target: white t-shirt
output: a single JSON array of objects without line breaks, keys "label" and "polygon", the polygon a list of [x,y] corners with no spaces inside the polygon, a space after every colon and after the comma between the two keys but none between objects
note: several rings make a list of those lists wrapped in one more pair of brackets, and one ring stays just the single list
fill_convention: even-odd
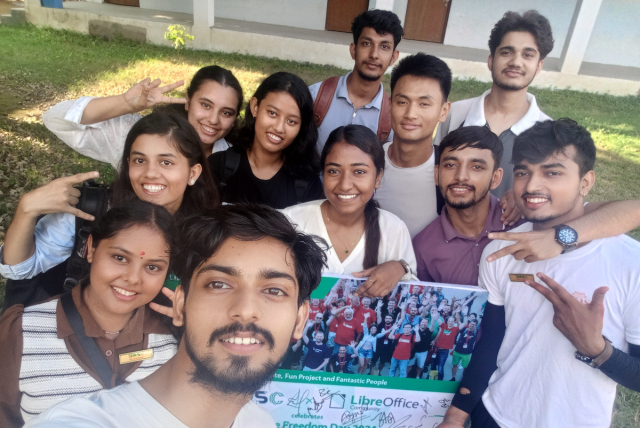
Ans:
[{"label": "white t-shirt", "polygon": [[[482,398],[483,402],[490,414],[500,426],[525,428],[590,427],[609,427],[616,393],[616,382],[597,369],[592,368],[574,357],[575,348],[553,324],[554,309],[551,303],[535,290],[520,282],[510,282],[509,273],[534,274],[543,272],[561,285],[578,300],[590,303],[594,291],[601,286],[610,287],[604,298],[605,313],[602,334],[608,338],[616,348],[628,352],[628,342],[640,346],[640,243],[622,234],[617,237],[593,241],[583,247],[548,260],[531,263],[515,260],[511,255],[488,264],[485,257],[513,242],[494,240],[485,248],[480,266],[479,285],[489,291],[488,302],[504,307],[506,316],[506,334],[498,355],[497,367]],[[526,232],[532,230],[532,223],[526,223],[510,232]],[[545,284],[536,277],[538,283]]]},{"label": "white t-shirt", "polygon": [[[157,401],[136,381],[110,390],[103,390],[86,397],[74,397],[48,410],[26,424],[24,428],[132,428],[190,428],[178,419]],[[250,400],[240,411],[231,428],[275,428],[276,424],[270,414]]]},{"label": "white t-shirt", "polygon": [[412,239],[438,216],[437,209],[436,192],[434,174],[434,153],[424,164],[410,168],[404,168],[394,165],[389,158],[388,152],[391,141],[383,146],[385,153],[385,168],[380,188],[376,190],[375,197],[382,208],[398,216],[407,226]]},{"label": "white t-shirt", "polygon": [[[300,231],[319,236],[324,239],[331,246],[327,254],[327,266],[322,273],[349,274],[363,270],[365,247],[365,239],[364,234],[353,250],[343,262],[340,261],[330,241],[326,227],[322,217],[321,205],[325,200],[318,200],[292,206],[282,210],[292,221]],[[417,268],[416,260],[409,233],[405,224],[395,215],[387,211],[379,209],[379,224],[381,231],[381,236],[378,255],[378,263],[402,259],[408,263],[414,274]],[[403,279],[408,280],[414,277],[406,275]]]}]

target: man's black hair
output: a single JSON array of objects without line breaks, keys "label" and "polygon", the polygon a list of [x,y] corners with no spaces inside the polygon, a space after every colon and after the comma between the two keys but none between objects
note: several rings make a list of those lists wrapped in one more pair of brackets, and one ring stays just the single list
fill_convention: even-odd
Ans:
[{"label": "man's black hair", "polygon": [[488,44],[492,56],[494,56],[497,48],[501,43],[505,35],[510,32],[528,32],[534,37],[540,54],[540,60],[543,60],[553,48],[554,42],[552,31],[548,19],[534,10],[530,10],[521,14],[509,11],[495,25],[491,32]]},{"label": "man's black hair", "polygon": [[526,161],[531,164],[537,164],[542,162],[547,158],[557,152],[565,153],[566,146],[575,146],[576,154],[573,160],[578,164],[580,176],[584,176],[587,172],[593,170],[596,156],[596,148],[589,131],[571,119],[563,118],[558,120],[538,122],[515,138],[511,162],[515,165]]},{"label": "man's black hair", "polygon": [[373,9],[363,12],[353,20],[351,29],[356,46],[360,36],[364,28],[367,27],[373,28],[379,35],[390,34],[394,37],[394,51],[404,35],[404,31],[401,23],[397,15],[390,11]]},{"label": "man's black hair", "polygon": [[255,241],[268,237],[276,239],[288,247],[295,265],[295,273],[298,284],[298,305],[302,304],[309,299],[311,292],[319,285],[323,268],[326,264],[326,254],[321,246],[326,247],[326,243],[319,237],[298,232],[285,215],[274,209],[264,205],[250,204],[225,205],[203,213],[190,216],[180,224],[175,251],[172,258],[175,273],[180,279],[185,295],[187,294],[193,274],[205,261],[215,254],[223,243],[229,238],[245,241]]},{"label": "man's black hair", "polygon": [[442,154],[447,148],[452,151],[465,149],[466,147],[491,150],[494,161],[494,172],[500,165],[503,153],[503,145],[499,138],[487,126],[468,126],[466,127],[461,127],[448,134],[440,143],[438,153],[438,157],[435,164],[439,165]]},{"label": "man's black hair", "polygon": [[446,63],[437,57],[420,52],[414,55],[408,56],[402,59],[393,69],[391,75],[390,84],[392,95],[396,84],[400,78],[408,75],[418,77],[430,78],[438,81],[443,97],[443,103],[446,102],[450,93],[452,82],[452,74],[450,69]]}]

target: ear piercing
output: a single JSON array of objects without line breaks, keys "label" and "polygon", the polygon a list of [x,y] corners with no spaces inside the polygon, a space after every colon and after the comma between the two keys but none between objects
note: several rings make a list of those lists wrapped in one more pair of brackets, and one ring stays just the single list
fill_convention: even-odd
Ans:
[{"label": "ear piercing", "polygon": [[189,181],[190,186],[191,185],[193,185],[195,181],[192,179]]}]

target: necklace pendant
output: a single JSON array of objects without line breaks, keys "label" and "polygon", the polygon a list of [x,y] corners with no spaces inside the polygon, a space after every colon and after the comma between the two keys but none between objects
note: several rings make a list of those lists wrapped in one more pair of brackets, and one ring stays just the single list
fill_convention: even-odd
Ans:
[{"label": "necklace pendant", "polygon": [[345,252],[345,253],[349,253],[349,252],[348,248]]}]

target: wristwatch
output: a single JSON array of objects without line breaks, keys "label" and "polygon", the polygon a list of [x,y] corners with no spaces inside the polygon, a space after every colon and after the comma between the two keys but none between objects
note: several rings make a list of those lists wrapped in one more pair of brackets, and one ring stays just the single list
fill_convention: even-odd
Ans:
[{"label": "wristwatch", "polygon": [[605,336],[603,336],[605,343],[605,348],[600,354],[595,357],[589,357],[577,351],[574,352],[575,358],[593,368],[599,368],[603,363],[609,359],[613,352],[613,347],[611,341]]},{"label": "wristwatch", "polygon": [[578,244],[578,234],[576,230],[566,225],[562,224],[560,225],[554,226],[555,231],[555,241],[562,246],[563,250],[561,254],[567,253],[576,249]]},{"label": "wristwatch", "polygon": [[407,262],[402,259],[400,259],[397,261],[401,264],[405,271],[405,274],[412,274],[412,272],[411,268]]}]

